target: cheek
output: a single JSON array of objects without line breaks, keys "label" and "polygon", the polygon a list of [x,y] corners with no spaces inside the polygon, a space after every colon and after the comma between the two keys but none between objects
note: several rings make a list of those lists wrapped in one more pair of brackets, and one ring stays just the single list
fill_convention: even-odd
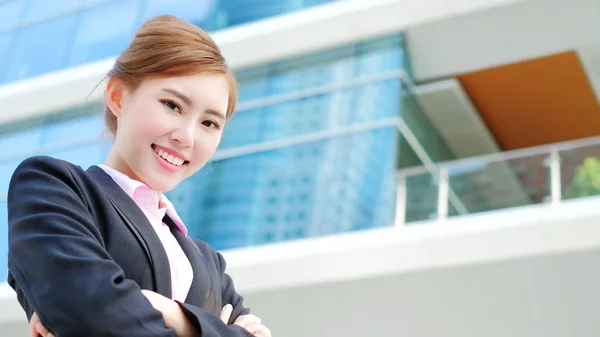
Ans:
[{"label": "cheek", "polygon": [[202,134],[196,142],[194,148],[194,154],[197,161],[203,164],[210,159],[216,150],[219,144],[221,137],[220,133],[214,133],[210,134]]},{"label": "cheek", "polygon": [[162,116],[162,118],[153,117],[152,113],[145,116],[140,116],[136,126],[139,130],[140,133],[139,136],[146,138],[153,142],[157,138],[162,136],[168,133],[170,121],[168,117]]}]

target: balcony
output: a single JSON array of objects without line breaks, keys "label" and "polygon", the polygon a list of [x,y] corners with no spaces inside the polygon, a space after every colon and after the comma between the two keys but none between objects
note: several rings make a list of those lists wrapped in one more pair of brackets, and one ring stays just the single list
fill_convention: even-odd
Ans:
[{"label": "balcony", "polygon": [[436,219],[442,221],[456,216],[530,205],[547,204],[558,205],[564,200],[600,195],[600,137],[586,139],[482,156],[438,164],[430,163],[422,167],[398,171],[398,188],[396,225],[410,224],[424,220]]}]

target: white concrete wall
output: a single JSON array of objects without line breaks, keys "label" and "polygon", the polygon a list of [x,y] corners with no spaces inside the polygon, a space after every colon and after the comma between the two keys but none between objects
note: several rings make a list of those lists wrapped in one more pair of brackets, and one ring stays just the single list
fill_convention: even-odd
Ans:
[{"label": "white concrete wall", "polygon": [[467,72],[544,56],[588,46],[600,45],[600,0],[528,0],[500,7],[468,14],[463,14],[434,22],[409,28],[407,32],[408,43],[415,78],[420,81],[446,77]]}]

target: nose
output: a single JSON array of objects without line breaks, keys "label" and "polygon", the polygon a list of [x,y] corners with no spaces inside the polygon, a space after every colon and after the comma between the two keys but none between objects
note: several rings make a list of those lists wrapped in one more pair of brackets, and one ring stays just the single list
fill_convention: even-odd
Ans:
[{"label": "nose", "polygon": [[183,124],[171,133],[171,139],[175,142],[179,144],[183,147],[191,147],[194,145],[195,133],[195,128],[193,123],[181,123]]}]

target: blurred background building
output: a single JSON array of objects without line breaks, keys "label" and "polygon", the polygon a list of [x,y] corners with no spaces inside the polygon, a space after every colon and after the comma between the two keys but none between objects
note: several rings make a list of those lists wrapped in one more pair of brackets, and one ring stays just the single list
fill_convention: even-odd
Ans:
[{"label": "blurred background building", "polygon": [[[600,0],[13,0],[0,0],[0,201],[0,280],[6,280],[7,231],[6,194],[12,172],[24,158],[42,153],[74,162],[85,168],[104,161],[111,143],[103,133],[102,79],[141,22],[157,14],[174,14],[211,32],[235,71],[240,87],[240,105],[212,162],[168,194],[192,234],[223,250],[239,291],[277,337],[391,336],[500,337],[596,336],[600,325],[594,315],[600,299],[598,262],[600,258],[600,179],[600,27]],[[27,336],[25,318],[10,288],[0,283],[0,329],[2,336]]]}]

